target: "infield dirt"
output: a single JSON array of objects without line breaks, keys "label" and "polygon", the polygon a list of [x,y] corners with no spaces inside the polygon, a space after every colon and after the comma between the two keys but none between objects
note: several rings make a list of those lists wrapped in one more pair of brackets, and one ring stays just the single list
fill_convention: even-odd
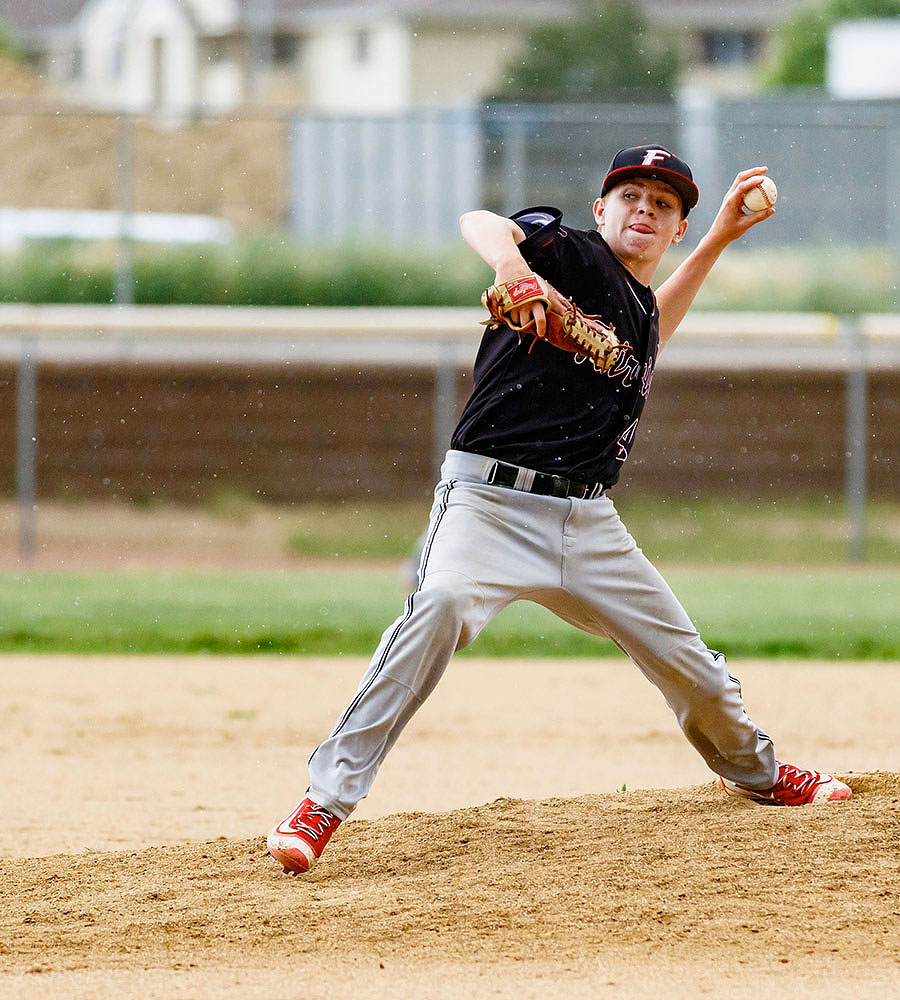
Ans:
[{"label": "infield dirt", "polygon": [[[308,751],[326,735],[364,669],[355,659],[0,656],[0,760],[3,770],[0,839],[0,998],[106,998],[118,1000],[333,1000],[337,998],[657,998],[900,998],[900,664],[731,661],[751,716],[771,733],[785,759],[841,774],[855,789],[850,803],[798,811],[746,805],[723,796],[655,690],[626,661],[457,660],[391,753],[372,791],[308,877],[291,879],[266,859],[263,835],[303,794]],[[233,522],[196,511],[147,512],[43,507],[35,569],[277,565],[286,559],[282,527],[258,517]],[[15,565],[15,509],[0,507],[0,564]]]},{"label": "infield dirt", "polygon": [[0,997],[133,998],[534,997],[883,997],[900,996],[900,741],[895,720],[900,671],[890,664],[736,663],[750,713],[771,732],[785,757],[843,774],[855,791],[849,804],[794,810],[746,805],[725,797],[680,733],[657,692],[625,661],[457,661],[388,759],[369,800],[340,829],[316,871],[291,879],[265,857],[264,833],[302,794],[307,752],[325,733],[363,668],[361,660],[87,658],[0,657],[0,745],[6,800],[0,815]]}]

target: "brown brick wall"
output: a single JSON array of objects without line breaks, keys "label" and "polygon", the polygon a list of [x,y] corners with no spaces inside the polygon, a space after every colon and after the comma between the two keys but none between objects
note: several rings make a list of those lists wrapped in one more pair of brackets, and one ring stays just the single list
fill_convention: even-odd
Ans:
[{"label": "brown brick wall", "polygon": [[[691,494],[709,493],[757,496],[843,494],[845,474],[845,377],[838,373],[711,373],[667,372],[663,369],[655,374],[653,389],[639,432],[639,439],[623,478],[636,487]],[[900,415],[900,372],[871,374],[869,384],[869,486],[872,495],[897,496],[891,472],[900,468],[900,436],[896,432]]]},{"label": "brown brick wall", "polygon": [[[65,366],[44,364],[39,372],[38,485],[42,498],[125,498],[140,502],[158,498],[196,503],[231,488],[273,502],[335,497],[424,498],[432,491],[433,376],[419,371],[356,371],[338,368],[205,366]],[[622,486],[661,494],[735,494],[746,497],[792,494],[841,494],[844,487],[844,381],[841,375],[825,373],[786,375],[763,373],[692,374],[661,370],[657,376]],[[880,373],[871,377],[870,487],[873,495],[896,496],[893,472],[900,466],[900,373]],[[0,456],[4,492],[13,492],[15,469],[15,369],[0,367]],[[460,402],[469,379],[460,377]]]}]

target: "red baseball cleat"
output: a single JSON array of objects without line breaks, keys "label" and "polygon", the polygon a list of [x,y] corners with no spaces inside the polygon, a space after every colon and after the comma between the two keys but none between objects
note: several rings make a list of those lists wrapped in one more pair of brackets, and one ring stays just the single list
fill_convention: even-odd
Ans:
[{"label": "red baseball cleat", "polygon": [[723,778],[719,779],[726,793],[743,797],[759,803],[781,806],[800,806],[810,804],[823,804],[849,799],[852,794],[851,789],[845,784],[832,776],[800,768],[793,765],[778,762],[779,772],[775,785],[768,789],[763,790],[748,788]]},{"label": "red baseball cleat", "polygon": [[306,797],[294,811],[271,830],[267,838],[268,852],[274,861],[281,864],[285,873],[294,874],[306,873],[314,868],[330,838],[341,822],[340,818]]}]

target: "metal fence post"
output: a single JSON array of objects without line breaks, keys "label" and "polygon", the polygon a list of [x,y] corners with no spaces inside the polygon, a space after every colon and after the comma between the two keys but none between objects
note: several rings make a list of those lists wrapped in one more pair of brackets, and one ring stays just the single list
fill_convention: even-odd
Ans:
[{"label": "metal fence post", "polygon": [[457,417],[457,372],[453,345],[449,343],[441,344],[440,356],[435,367],[434,411],[433,422],[433,461],[435,482],[439,477],[440,469],[454,429]]},{"label": "metal fence post", "polygon": [[37,432],[37,384],[36,365],[37,339],[27,336],[22,338],[17,377],[16,428],[17,447],[16,454],[16,472],[19,519],[18,545],[20,559],[24,561],[30,560],[35,550],[37,506],[36,446]]},{"label": "metal fence post", "polygon": [[692,167],[694,179],[700,191],[710,195],[703,197],[694,213],[685,246],[696,242],[699,235],[703,233],[713,221],[717,208],[714,194],[727,189],[727,185],[720,176],[722,169],[719,153],[719,142],[721,131],[718,102],[715,96],[704,91],[691,88],[681,91],[678,100],[678,109],[682,117],[680,137],[680,154]]},{"label": "metal fence post", "polygon": [[119,221],[117,259],[114,296],[117,304],[132,304],[134,296],[133,211],[134,163],[133,140],[134,125],[132,116],[125,111],[116,117],[116,181]]},{"label": "metal fence post", "polygon": [[848,560],[861,564],[866,558],[868,395],[868,382],[864,339],[858,321],[845,316],[841,322],[841,335],[847,347],[848,357],[845,393],[845,457],[846,504],[848,523]]},{"label": "metal fence post", "polygon": [[511,214],[525,205],[527,185],[526,181],[528,166],[527,160],[526,125],[523,117],[518,113],[507,118],[503,123],[504,128],[503,183],[503,195],[506,214]]}]

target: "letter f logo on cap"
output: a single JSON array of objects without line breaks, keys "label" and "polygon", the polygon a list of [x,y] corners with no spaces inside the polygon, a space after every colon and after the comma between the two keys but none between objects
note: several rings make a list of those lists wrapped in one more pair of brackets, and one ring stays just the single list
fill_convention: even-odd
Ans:
[{"label": "letter f logo on cap", "polygon": [[605,196],[612,187],[630,178],[638,176],[647,176],[664,181],[674,188],[682,199],[682,210],[684,217],[697,203],[699,194],[688,165],[664,147],[646,144],[621,149],[615,154],[601,188],[601,197]]},{"label": "letter f logo on cap", "polygon": [[652,166],[656,163],[664,161],[673,155],[666,150],[647,148],[642,163],[643,166]]}]

